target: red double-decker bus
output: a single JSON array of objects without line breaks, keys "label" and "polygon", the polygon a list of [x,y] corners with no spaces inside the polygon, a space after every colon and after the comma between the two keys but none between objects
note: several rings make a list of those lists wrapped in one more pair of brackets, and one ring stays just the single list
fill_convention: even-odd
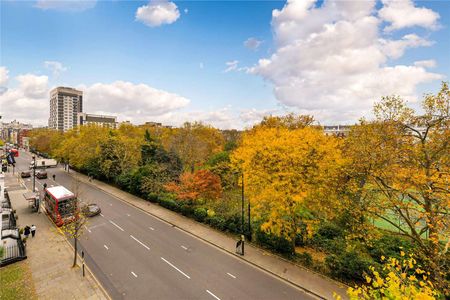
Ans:
[{"label": "red double-decker bus", "polygon": [[77,200],[74,194],[63,186],[56,186],[45,189],[44,201],[45,207],[47,212],[54,222],[58,227],[73,221],[76,208],[77,204]]},{"label": "red double-decker bus", "polygon": [[18,150],[13,148],[14,149],[10,149],[10,151],[13,155],[15,157],[19,157],[19,151]]}]

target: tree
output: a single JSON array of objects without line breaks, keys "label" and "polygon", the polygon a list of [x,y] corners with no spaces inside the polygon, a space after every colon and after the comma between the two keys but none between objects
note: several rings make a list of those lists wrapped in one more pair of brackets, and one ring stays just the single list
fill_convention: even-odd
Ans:
[{"label": "tree", "polygon": [[441,295],[429,279],[431,273],[418,267],[416,259],[412,254],[407,258],[402,250],[400,260],[396,258],[389,258],[386,260],[383,256],[381,260],[385,261],[381,270],[377,270],[373,267],[369,267],[372,274],[366,276],[366,284],[361,285],[354,288],[349,288],[347,292],[351,300],[368,299],[366,300],[389,299],[397,300],[406,299],[436,299]]},{"label": "tree", "polygon": [[417,247],[419,258],[426,262],[436,286],[448,293],[449,284],[445,277],[448,272],[448,250],[450,243],[450,199],[449,194],[450,154],[449,108],[450,92],[447,83],[443,83],[440,92],[435,95],[426,95],[422,103],[424,114],[416,115],[400,97],[384,97],[374,108],[376,120],[372,122],[364,122],[352,129],[349,137],[346,141],[346,154],[351,160],[350,166],[356,171],[347,173],[352,190],[355,202],[360,202],[353,207],[361,209],[360,214],[384,220],[403,234],[411,239]]},{"label": "tree", "polygon": [[224,143],[224,139],[220,131],[212,127],[198,123],[186,123],[180,128],[174,129],[165,140],[165,145],[168,150],[175,153],[182,161],[186,170],[193,172],[196,166],[203,164],[211,155],[223,150]]},{"label": "tree", "polygon": [[280,128],[280,127],[284,128],[291,129],[291,130],[304,128],[312,125],[314,121],[314,117],[309,115],[295,115],[293,112],[284,116],[264,116],[264,117],[260,124],[256,125],[255,128],[261,127],[272,128]]},{"label": "tree", "polygon": [[301,229],[302,222],[310,224],[303,216],[304,208],[323,213],[323,217],[333,212],[338,201],[329,191],[331,185],[335,185],[334,180],[337,176],[343,161],[339,147],[340,140],[334,137],[325,136],[321,130],[308,127],[291,130],[285,127],[270,128],[264,127],[258,127],[244,134],[241,145],[232,155],[232,163],[244,173],[245,187],[245,194],[252,206],[253,215],[263,222],[261,229],[270,234],[287,239],[294,246],[295,238]]},{"label": "tree", "polygon": [[76,180],[72,189],[76,198],[75,201],[70,202],[72,214],[73,214],[73,218],[70,223],[65,223],[61,228],[62,232],[68,237],[74,240],[74,254],[73,263],[72,267],[76,267],[77,263],[78,241],[84,233],[84,228],[87,222],[87,218],[84,214],[82,208],[80,197],[80,181]]},{"label": "tree", "polygon": [[106,142],[108,135],[109,129],[101,126],[93,125],[84,125],[70,130],[64,134],[64,142],[54,149],[53,154],[58,158],[64,161],[70,161],[70,164],[78,169],[83,170],[93,162],[99,160],[101,144]]},{"label": "tree", "polygon": [[197,170],[192,173],[188,172],[184,173],[180,176],[180,182],[178,183],[173,182],[166,185],[167,190],[176,194],[177,199],[189,202],[191,204],[197,201],[201,200],[205,201],[210,200],[216,200],[220,198],[222,194],[222,189],[220,181],[220,177],[214,174],[208,170]]},{"label": "tree", "polygon": [[59,131],[51,129],[34,129],[29,132],[30,142],[30,148],[43,153],[49,154],[53,154],[56,149],[62,144],[63,138],[63,133]]}]

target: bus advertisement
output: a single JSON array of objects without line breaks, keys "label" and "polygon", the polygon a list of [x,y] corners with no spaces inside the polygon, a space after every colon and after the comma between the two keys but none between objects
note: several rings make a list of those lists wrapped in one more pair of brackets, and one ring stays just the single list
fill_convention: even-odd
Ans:
[{"label": "bus advertisement", "polygon": [[44,201],[45,207],[48,214],[54,222],[58,227],[71,222],[75,218],[74,213],[76,209],[77,204],[77,200],[74,194],[62,186],[57,186],[53,187],[45,188]]}]

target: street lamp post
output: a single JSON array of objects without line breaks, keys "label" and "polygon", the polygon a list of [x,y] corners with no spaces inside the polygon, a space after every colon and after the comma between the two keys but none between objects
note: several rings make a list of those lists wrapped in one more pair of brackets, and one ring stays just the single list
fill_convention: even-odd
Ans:
[{"label": "street lamp post", "polygon": [[33,194],[35,191],[35,178],[36,162],[36,157],[34,156],[32,157],[33,161],[33,186],[32,184],[33,188]]},{"label": "street lamp post", "polygon": [[245,214],[244,211],[244,174],[243,172],[241,173],[242,177],[242,181],[241,200],[241,254],[244,255],[244,240],[245,242],[244,235],[244,218]]}]

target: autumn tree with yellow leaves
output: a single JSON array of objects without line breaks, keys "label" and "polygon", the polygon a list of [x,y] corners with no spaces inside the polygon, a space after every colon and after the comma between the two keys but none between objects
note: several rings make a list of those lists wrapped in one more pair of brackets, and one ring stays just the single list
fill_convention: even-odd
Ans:
[{"label": "autumn tree with yellow leaves", "polygon": [[370,274],[365,275],[366,283],[353,288],[349,288],[347,292],[350,300],[358,300],[362,299],[367,300],[390,299],[397,300],[410,299],[431,300],[440,298],[441,294],[430,280],[430,272],[418,266],[417,261],[412,253],[407,255],[401,250],[401,259],[381,257],[384,263],[379,271],[374,267],[370,267]]},{"label": "autumn tree with yellow leaves", "polygon": [[323,215],[332,214],[339,202],[330,191],[330,186],[335,185],[334,180],[337,176],[344,161],[339,148],[340,140],[334,137],[326,136],[321,130],[309,127],[290,129],[284,126],[258,126],[243,135],[241,146],[232,154],[232,161],[235,165],[244,174],[245,194],[250,201],[254,218],[262,221],[261,229],[270,234],[287,239],[294,245],[296,235],[299,233],[301,224],[305,224],[311,229],[313,223],[302,217],[302,210],[307,209]]},{"label": "autumn tree with yellow leaves", "polygon": [[419,258],[426,263],[431,273],[430,277],[441,290],[449,291],[448,272],[449,272],[450,218],[449,178],[450,172],[450,152],[449,109],[450,93],[448,84],[444,83],[439,93],[426,95],[422,103],[423,114],[415,114],[413,110],[407,107],[400,97],[385,97],[373,108],[377,120],[370,122],[363,122],[354,128],[346,142],[346,156],[351,159],[347,169],[348,180],[346,184],[350,191],[355,210],[370,218],[382,219],[398,230],[403,235],[409,237],[416,247]]}]

